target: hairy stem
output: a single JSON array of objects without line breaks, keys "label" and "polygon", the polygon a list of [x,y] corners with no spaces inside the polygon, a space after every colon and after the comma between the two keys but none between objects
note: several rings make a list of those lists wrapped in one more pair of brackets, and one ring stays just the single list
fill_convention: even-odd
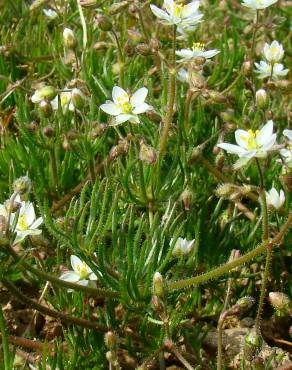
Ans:
[{"label": "hairy stem", "polygon": [[[263,242],[262,244],[257,247],[253,250],[249,252],[235,260],[227,263],[201,275],[196,276],[186,279],[181,280],[174,282],[168,283],[168,290],[171,291],[178,289],[181,289],[195,285],[199,285],[204,283],[212,279],[218,278],[220,276],[230,271],[236,267],[241,266],[246,263],[250,261],[255,257],[263,253],[267,250],[267,242]],[[270,249],[274,246],[279,244],[291,225],[292,223],[292,213],[290,213],[285,223],[282,227],[279,233],[268,243]]]},{"label": "hairy stem", "polygon": [[159,147],[159,153],[161,157],[165,150],[167,143],[168,135],[174,111],[174,106],[176,87],[175,83],[176,81],[175,58],[176,42],[176,26],[173,26],[173,38],[172,59],[172,63],[171,67],[169,71],[169,75],[168,96],[168,100],[167,111],[164,119],[162,133],[160,138]]},{"label": "hairy stem", "polygon": [[11,369],[10,362],[10,356],[8,340],[7,333],[6,324],[3,313],[2,305],[0,305],[0,328],[2,336],[2,343],[4,362],[4,370],[9,370]]}]

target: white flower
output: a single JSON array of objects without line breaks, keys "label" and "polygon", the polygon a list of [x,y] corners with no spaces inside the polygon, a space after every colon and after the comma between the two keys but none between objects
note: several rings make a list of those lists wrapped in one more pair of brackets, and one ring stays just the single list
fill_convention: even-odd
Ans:
[{"label": "white flower", "polygon": [[56,90],[51,86],[44,86],[35,90],[34,94],[32,95],[31,100],[34,103],[39,103],[43,100],[49,100],[53,99],[56,95]]},{"label": "white flower", "polygon": [[209,59],[218,54],[220,51],[216,49],[210,50],[205,50],[205,48],[203,44],[199,43],[194,43],[192,49],[183,49],[176,51],[176,55],[180,57],[181,59],[177,62],[184,62],[193,59],[193,58],[202,57],[206,59]]},{"label": "white flower", "polygon": [[173,0],[164,0],[164,5],[165,11],[161,9],[156,6],[151,4],[150,7],[153,13],[160,19],[161,19],[163,24],[168,25],[177,25],[179,33],[184,33],[184,31],[191,32],[195,29],[196,24],[200,23],[203,15],[198,9],[200,5],[200,1],[194,1],[190,3],[185,5]]},{"label": "white flower", "polygon": [[266,43],[265,43],[263,51],[263,54],[266,60],[271,63],[275,63],[280,61],[283,58],[284,54],[284,50],[282,45],[277,42],[279,41],[274,40],[270,45]]},{"label": "white flower", "polygon": [[79,284],[80,285],[87,286],[89,283],[89,281],[97,280],[97,276],[92,271],[90,267],[84,262],[74,255],[73,256],[72,254],[70,259],[73,270],[71,271],[66,272],[60,276],[60,279],[66,281]]},{"label": "white flower", "polygon": [[44,12],[45,16],[52,20],[58,17],[58,15],[56,11],[52,9],[43,9],[43,14]]},{"label": "white flower", "polygon": [[[292,168],[292,148],[291,146],[287,148],[289,149],[284,148],[280,150],[280,154],[283,158],[283,161],[284,159],[286,165],[290,168]],[[282,164],[282,160],[280,159],[276,161]]]},{"label": "white flower", "polygon": [[58,94],[51,102],[51,105],[53,109],[54,110],[58,110],[59,102],[59,98],[60,100],[60,104],[63,111],[64,113],[68,108],[70,112],[75,110],[75,108],[72,101],[72,89],[67,89],[65,86],[64,90],[69,90],[67,91],[61,92],[59,96]]},{"label": "white flower", "polygon": [[[42,231],[38,227],[44,222],[42,217],[36,219],[35,211],[32,202],[27,202],[21,201],[19,196],[17,196],[14,201],[21,204],[15,228],[13,231],[16,232],[16,239],[14,240],[14,244],[18,243],[25,239],[26,236],[33,235],[39,235]],[[15,217],[17,217],[17,213],[11,214],[10,223],[11,227],[14,223]]]},{"label": "white flower", "polygon": [[235,135],[235,139],[238,145],[235,145],[227,143],[221,143],[217,145],[219,147],[225,150],[229,153],[236,154],[241,158],[235,163],[235,168],[239,168],[246,164],[254,157],[258,158],[262,158],[266,157],[267,153],[273,146],[276,140],[276,134],[273,134],[273,121],[269,120],[262,128],[263,129],[255,131],[250,130],[246,131],[241,129],[236,130]]},{"label": "white flower", "polygon": [[140,121],[137,115],[143,113],[153,108],[144,102],[148,93],[148,89],[144,87],[136,91],[133,95],[129,96],[126,91],[121,88],[117,86],[113,86],[112,95],[113,101],[107,101],[99,107],[106,113],[115,117],[115,121],[114,124],[117,125],[129,121],[133,123],[139,123]]},{"label": "white flower", "polygon": [[290,143],[291,141],[292,143],[292,130],[286,129],[283,131],[283,135],[287,137]]},{"label": "white flower", "polygon": [[260,61],[260,63],[255,63],[256,68],[258,69],[254,71],[259,74],[257,78],[263,79],[272,75],[272,79],[276,80],[280,78],[281,77],[286,76],[289,71],[289,69],[284,69],[284,65],[279,63],[275,63],[274,65],[268,63],[264,61]]},{"label": "white flower", "polygon": [[285,201],[285,195],[282,189],[279,194],[276,189],[274,187],[268,192],[266,192],[266,197],[267,205],[270,206],[274,207],[276,209],[280,209],[283,205]]},{"label": "white flower", "polygon": [[[195,239],[189,241],[185,238],[183,238],[179,237],[176,242],[172,252],[173,256],[177,257],[182,256],[184,256],[191,252],[195,242]],[[171,237],[170,244],[172,244],[174,239],[172,238]]]},{"label": "white flower", "polygon": [[178,71],[177,76],[178,80],[182,82],[187,82],[188,84],[190,80],[189,79],[189,73],[184,69],[182,68]]},{"label": "white flower", "polygon": [[255,10],[259,10],[264,9],[277,2],[279,0],[243,0],[243,1],[242,5],[251,9]]}]

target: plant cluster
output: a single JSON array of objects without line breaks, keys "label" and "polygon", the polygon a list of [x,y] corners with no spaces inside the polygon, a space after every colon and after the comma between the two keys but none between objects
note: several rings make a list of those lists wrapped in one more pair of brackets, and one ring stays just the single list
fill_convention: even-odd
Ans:
[{"label": "plant cluster", "polygon": [[[283,350],[291,349],[291,237],[288,233],[292,223],[291,202],[292,177],[291,83],[291,9],[285,1],[270,0],[216,1],[81,0],[27,1],[6,2],[1,13],[0,80],[1,165],[0,244],[0,288],[10,299],[1,301],[0,324],[4,370],[22,368],[41,369],[164,369],[170,365],[190,369],[271,369],[290,358]],[[15,301],[33,312],[33,319],[21,334],[9,324],[10,306]],[[243,325],[247,315],[251,321],[235,350],[223,341],[231,327]],[[50,333],[32,328],[38,316],[52,320],[60,330]],[[281,354],[273,350],[267,355],[264,349],[277,346],[283,349]],[[213,338],[214,346],[210,348],[209,338]]]}]

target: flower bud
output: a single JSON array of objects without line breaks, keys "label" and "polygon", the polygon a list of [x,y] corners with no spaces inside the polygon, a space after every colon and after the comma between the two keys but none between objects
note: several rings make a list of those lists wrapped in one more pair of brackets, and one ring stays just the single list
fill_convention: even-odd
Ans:
[{"label": "flower bud", "polygon": [[14,181],[13,186],[13,188],[14,192],[19,194],[22,195],[30,192],[31,188],[31,180],[27,177],[29,176],[22,176]]},{"label": "flower bud", "polygon": [[135,49],[132,41],[131,40],[127,40],[125,44],[124,49],[125,52],[128,57],[132,57],[135,53]]},{"label": "flower bud", "polygon": [[181,194],[179,199],[183,202],[185,210],[190,210],[190,206],[193,199],[193,193],[188,189],[190,188],[186,188]]},{"label": "flower bud", "polygon": [[259,108],[263,109],[263,110],[268,108],[269,106],[269,97],[264,89],[261,89],[256,92],[256,104]]},{"label": "flower bud", "polygon": [[164,281],[162,276],[159,272],[155,272],[155,273],[153,277],[153,293],[159,297],[163,297],[165,292]]},{"label": "flower bud", "polygon": [[75,108],[79,110],[83,108],[84,106],[85,101],[85,97],[79,88],[74,88],[71,93],[71,99],[73,104]]},{"label": "flower bud", "polygon": [[222,184],[219,184],[216,189],[215,192],[216,196],[219,197],[227,198],[231,196],[237,189],[238,188],[234,185],[230,183],[226,183]]},{"label": "flower bud", "polygon": [[113,333],[115,332],[109,331],[105,334],[104,339],[105,343],[107,347],[111,350],[115,348],[117,343],[117,339],[115,334]]},{"label": "flower bud", "polygon": [[47,137],[51,137],[55,136],[55,130],[54,128],[50,126],[45,126],[47,127],[44,127],[43,131],[43,135]]},{"label": "flower bud", "polygon": [[112,29],[112,24],[109,18],[103,15],[99,14],[95,17],[95,20],[97,27],[101,30],[105,32],[111,31]]},{"label": "flower bud", "polygon": [[31,98],[31,101],[34,103],[39,103],[43,100],[47,100],[49,101],[53,99],[57,94],[57,93],[54,87],[50,86],[43,86],[35,91],[35,92]]},{"label": "flower bud", "polygon": [[227,109],[227,110],[220,113],[220,115],[221,119],[225,122],[233,122],[234,120],[234,110],[232,109]]},{"label": "flower bud", "polygon": [[251,75],[253,66],[251,61],[248,60],[244,62],[243,65],[242,70],[243,68],[243,73],[245,76],[249,76]]},{"label": "flower bud", "polygon": [[52,107],[50,102],[45,100],[42,100],[39,104],[39,108],[42,113],[43,113],[46,118],[50,117],[53,112]]},{"label": "flower bud", "polygon": [[269,300],[271,304],[275,309],[280,310],[287,309],[291,303],[289,296],[281,292],[270,292],[269,295]]},{"label": "flower bud", "polygon": [[106,42],[102,41],[98,42],[96,42],[93,46],[93,47],[96,51],[103,50],[107,50],[110,46],[110,44]]},{"label": "flower bud", "polygon": [[161,116],[158,114],[153,110],[150,110],[146,112],[146,116],[153,122],[156,123],[160,123],[161,119]]},{"label": "flower bud", "polygon": [[77,45],[77,40],[74,33],[71,29],[67,28],[65,28],[63,32],[63,38],[64,46],[69,49],[75,49]]},{"label": "flower bud", "polygon": [[133,45],[137,45],[137,44],[142,42],[143,38],[142,34],[135,30],[129,30],[127,31],[129,39],[135,44]]},{"label": "flower bud", "polygon": [[120,2],[115,3],[109,7],[108,12],[109,15],[115,15],[125,10],[128,5],[128,1],[118,1]]},{"label": "flower bud", "polygon": [[[239,306],[241,314],[248,310],[254,305],[255,301],[256,300],[252,297],[250,296],[247,296],[240,298],[236,303],[237,306]],[[237,252],[239,252],[238,250]]]},{"label": "flower bud", "polygon": [[164,312],[165,309],[163,301],[156,295],[153,295],[151,301],[153,307],[156,311],[160,313],[163,312]]},{"label": "flower bud", "polygon": [[147,56],[151,54],[151,50],[149,45],[145,43],[141,43],[137,45],[136,48],[137,53],[143,56]]},{"label": "flower bud", "polygon": [[247,334],[245,338],[244,349],[244,354],[247,359],[249,361],[253,359],[257,352],[259,352],[262,346],[263,340],[261,336],[252,331],[251,333]]},{"label": "flower bud", "polygon": [[156,151],[150,146],[141,141],[140,144],[140,149],[139,156],[140,160],[147,163],[152,164],[156,163],[157,157]]}]

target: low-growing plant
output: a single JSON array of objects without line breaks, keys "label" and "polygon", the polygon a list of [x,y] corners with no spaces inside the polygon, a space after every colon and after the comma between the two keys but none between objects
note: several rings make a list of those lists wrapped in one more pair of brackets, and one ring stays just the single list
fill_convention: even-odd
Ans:
[{"label": "low-growing plant", "polygon": [[291,202],[292,132],[290,128],[292,83],[289,77],[291,66],[291,9],[286,2],[274,0],[212,1],[155,1],[37,0],[33,1],[4,2],[1,14],[0,79],[1,138],[0,273],[0,326],[4,369],[24,368],[39,369],[158,369],[175,368],[198,369],[272,369],[288,361],[291,347],[291,238],[288,234],[292,223]]}]

